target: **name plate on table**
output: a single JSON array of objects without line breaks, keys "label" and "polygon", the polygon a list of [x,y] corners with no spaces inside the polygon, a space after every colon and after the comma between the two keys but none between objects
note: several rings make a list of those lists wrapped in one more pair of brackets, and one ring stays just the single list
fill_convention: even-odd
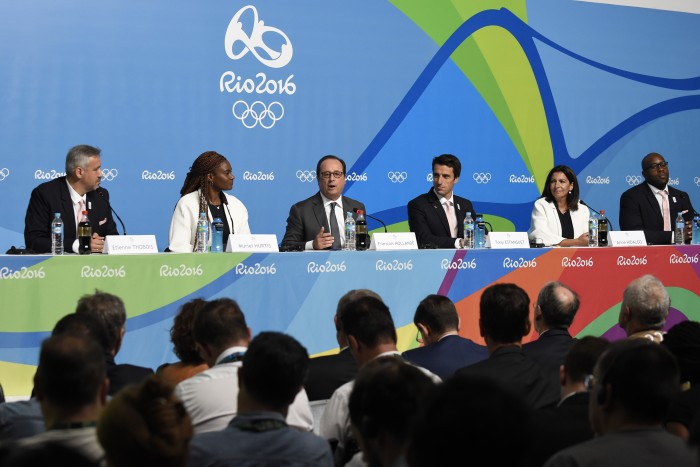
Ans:
[{"label": "name plate on table", "polygon": [[608,239],[610,246],[620,247],[629,246],[646,246],[647,244],[646,238],[643,231],[608,231]]},{"label": "name plate on table", "polygon": [[486,245],[487,248],[496,249],[529,248],[530,246],[527,232],[490,232],[488,235]]},{"label": "name plate on table", "polygon": [[227,244],[226,252],[279,252],[278,242],[275,234],[258,234],[254,235],[234,234],[229,236]]},{"label": "name plate on table", "polygon": [[158,250],[155,235],[109,235],[105,237],[105,241],[103,249],[103,253],[116,255],[123,254],[145,254],[158,253]]},{"label": "name plate on table", "polygon": [[415,233],[413,232],[399,232],[395,233],[374,233],[371,238],[370,250],[386,251],[389,250],[414,250],[418,249]]}]

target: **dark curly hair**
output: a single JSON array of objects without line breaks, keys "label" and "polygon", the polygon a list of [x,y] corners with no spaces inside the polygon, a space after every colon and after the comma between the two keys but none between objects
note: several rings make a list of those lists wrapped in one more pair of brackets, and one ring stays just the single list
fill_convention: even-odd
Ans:
[{"label": "dark curly hair", "polygon": [[170,339],[174,346],[174,352],[179,359],[184,363],[194,365],[198,365],[205,362],[198,353],[192,331],[194,319],[196,314],[207,302],[201,298],[197,298],[184,304],[174,319],[173,325],[170,331]]}]

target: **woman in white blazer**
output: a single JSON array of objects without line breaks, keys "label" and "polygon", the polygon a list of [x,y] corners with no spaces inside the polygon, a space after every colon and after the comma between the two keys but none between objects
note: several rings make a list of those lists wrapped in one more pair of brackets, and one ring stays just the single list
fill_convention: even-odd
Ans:
[{"label": "woman in white blazer", "polygon": [[232,173],[231,165],[225,157],[215,151],[209,151],[201,154],[193,163],[186,177],[180,192],[182,196],[176,206],[171,221],[169,237],[169,250],[175,252],[192,252],[196,250],[196,228],[200,212],[206,212],[210,227],[213,218],[221,218],[224,224],[224,248],[228,239],[229,234],[250,234],[247,209],[241,201],[234,197],[224,193],[224,190],[231,190],[235,177]]},{"label": "woman in white blazer", "polygon": [[531,241],[541,241],[547,246],[588,246],[588,225],[590,213],[588,208],[580,203],[578,181],[572,169],[564,165],[559,165],[550,170],[541,197],[535,202],[531,217],[531,225],[528,234]]}]

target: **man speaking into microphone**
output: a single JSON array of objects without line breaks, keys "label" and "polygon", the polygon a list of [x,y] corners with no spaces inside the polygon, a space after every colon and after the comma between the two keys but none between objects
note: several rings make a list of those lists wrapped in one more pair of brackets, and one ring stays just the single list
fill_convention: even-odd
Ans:
[{"label": "man speaking into microphone", "polygon": [[60,213],[64,226],[64,243],[66,251],[78,252],[77,226],[81,219],[83,210],[87,210],[92,232],[90,251],[94,253],[102,252],[105,235],[117,235],[118,233],[109,202],[109,195],[107,191],[99,187],[102,176],[101,163],[101,149],[86,145],[79,145],[70,149],[66,157],[65,167],[66,175],[41,184],[32,191],[25,218],[25,229],[24,234],[26,248],[36,253],[51,253],[51,238],[50,231],[54,213]]}]

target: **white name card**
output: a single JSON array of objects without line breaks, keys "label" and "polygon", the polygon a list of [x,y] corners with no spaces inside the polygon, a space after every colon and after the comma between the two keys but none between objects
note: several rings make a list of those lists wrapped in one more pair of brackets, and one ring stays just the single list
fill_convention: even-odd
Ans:
[{"label": "white name card", "polygon": [[487,248],[496,249],[527,248],[530,246],[527,232],[490,232],[488,235],[486,245]]},{"label": "white name card", "polygon": [[646,246],[647,242],[643,231],[608,231],[608,239],[610,246],[622,247],[627,246]]},{"label": "white name card", "polygon": [[105,237],[105,241],[103,249],[103,253],[116,255],[135,254],[145,254],[158,253],[158,250],[155,235],[109,235]]},{"label": "white name card", "polygon": [[254,235],[234,234],[229,236],[227,244],[226,252],[279,252],[278,242],[275,234],[258,234]]},{"label": "white name card", "polygon": [[371,237],[370,250],[386,251],[389,250],[414,250],[418,249],[415,233],[411,232],[383,233],[375,233]]}]

